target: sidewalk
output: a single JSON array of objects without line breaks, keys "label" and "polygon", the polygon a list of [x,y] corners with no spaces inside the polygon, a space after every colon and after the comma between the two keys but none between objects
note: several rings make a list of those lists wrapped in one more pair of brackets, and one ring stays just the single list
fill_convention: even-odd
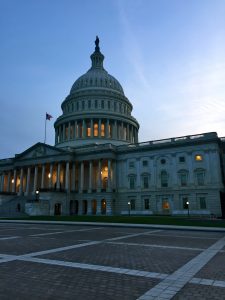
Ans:
[{"label": "sidewalk", "polygon": [[218,227],[214,227],[192,226],[188,226],[170,225],[148,224],[143,224],[121,223],[117,223],[95,222],[82,222],[60,221],[47,221],[25,220],[6,220],[2,219],[1,218],[0,223],[9,223],[30,224],[44,224],[49,225],[53,224],[58,225],[67,225],[98,226],[109,227],[140,228],[152,228],[156,229],[175,230],[179,230],[196,231],[217,232],[225,232],[225,228]]}]

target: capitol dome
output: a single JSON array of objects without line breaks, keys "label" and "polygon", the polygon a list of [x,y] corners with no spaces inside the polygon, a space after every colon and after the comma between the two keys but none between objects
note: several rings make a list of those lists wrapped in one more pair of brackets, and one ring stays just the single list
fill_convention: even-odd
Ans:
[{"label": "capitol dome", "polygon": [[69,94],[63,102],[61,106],[63,113],[55,122],[55,145],[58,147],[75,147],[92,143],[111,143],[117,145],[138,142],[138,133],[139,125],[136,119],[131,116],[132,109],[132,105],[125,95],[122,87],[118,80],[107,72],[103,66],[104,55],[100,51],[99,40],[96,36],[95,46],[95,50],[91,57],[92,64],[90,69],[83,75],[78,78],[73,84]]}]

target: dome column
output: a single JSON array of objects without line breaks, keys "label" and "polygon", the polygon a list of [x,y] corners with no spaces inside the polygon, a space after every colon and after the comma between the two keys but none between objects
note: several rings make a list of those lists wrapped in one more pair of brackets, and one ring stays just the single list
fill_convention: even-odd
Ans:
[{"label": "dome column", "polygon": [[106,138],[109,138],[109,119],[107,119],[106,126]]},{"label": "dome column", "polygon": [[91,119],[90,122],[91,134],[91,138],[93,138],[94,132],[93,123],[93,119]]},{"label": "dome column", "polygon": [[27,196],[29,194],[30,180],[31,169],[32,168],[28,167],[27,172],[27,177],[26,188],[26,192],[25,192]]},{"label": "dome column", "polygon": [[14,169],[13,179],[12,192],[15,193],[16,189],[16,183],[17,175],[17,171],[18,170]]},{"label": "dome column", "polygon": [[78,136],[77,131],[77,120],[75,120],[75,133],[74,131],[75,140]]},{"label": "dome column", "polygon": [[20,184],[19,191],[19,195],[22,195],[23,191],[23,170],[24,172],[23,168],[21,168],[20,173]]},{"label": "dome column", "polygon": [[99,119],[98,122],[98,137],[101,138],[101,119]]},{"label": "dome column", "polygon": [[80,182],[79,189],[79,193],[82,193],[83,192],[84,180],[84,162],[82,161],[80,165]]},{"label": "dome column", "polygon": [[91,160],[89,163],[89,183],[88,192],[91,193],[92,191],[92,175],[93,171],[92,173],[93,167],[93,163]]},{"label": "dome column", "polygon": [[87,120],[83,119],[82,124],[82,138],[85,138],[86,136],[86,121]]},{"label": "dome column", "polygon": [[71,122],[69,122],[68,129],[68,138],[66,139],[70,140],[71,138]]},{"label": "dome column", "polygon": [[102,166],[101,161],[100,159],[98,162],[98,181],[97,188],[97,192],[101,192],[102,185],[101,170],[102,167],[101,164]]}]

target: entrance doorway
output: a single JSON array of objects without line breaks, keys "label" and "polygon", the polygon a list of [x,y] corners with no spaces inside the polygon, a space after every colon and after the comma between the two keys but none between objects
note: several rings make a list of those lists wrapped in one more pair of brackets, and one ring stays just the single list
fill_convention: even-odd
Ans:
[{"label": "entrance doorway", "polygon": [[78,200],[71,200],[70,203],[70,215],[76,215],[78,214],[79,204]]},{"label": "entrance doorway", "polygon": [[55,216],[60,215],[61,215],[61,207],[62,207],[61,203],[56,203],[54,209],[54,215],[57,215]]}]

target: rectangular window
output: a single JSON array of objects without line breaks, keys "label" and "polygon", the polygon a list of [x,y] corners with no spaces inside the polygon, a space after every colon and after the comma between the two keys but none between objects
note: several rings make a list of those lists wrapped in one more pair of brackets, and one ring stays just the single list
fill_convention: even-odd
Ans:
[{"label": "rectangular window", "polygon": [[129,168],[134,168],[135,164],[134,166],[134,161],[130,161],[132,162],[129,162]]},{"label": "rectangular window", "polygon": [[94,123],[94,136],[97,137],[98,135],[98,123]]},{"label": "rectangular window", "polygon": [[109,111],[111,107],[110,103],[111,104],[109,100],[108,103],[108,107]]},{"label": "rectangular window", "polygon": [[104,100],[102,100],[101,103],[101,108],[104,109]]},{"label": "rectangular window", "polygon": [[147,167],[148,165],[148,161],[147,160],[143,160],[142,165],[144,166],[142,167]]},{"label": "rectangular window", "polygon": [[116,111],[116,102],[114,102],[114,111]]},{"label": "rectangular window", "polygon": [[104,137],[105,135],[105,124],[103,123],[101,123],[101,137]]},{"label": "rectangular window", "polygon": [[149,188],[149,177],[148,176],[144,176],[143,179],[143,188],[145,189]]},{"label": "rectangular window", "polygon": [[144,199],[144,208],[147,209],[145,210],[150,209],[150,203],[149,199]]},{"label": "rectangular window", "polygon": [[88,107],[90,110],[91,106],[91,100],[88,100]]},{"label": "rectangular window", "polygon": [[95,100],[95,106],[96,110],[98,107],[98,102],[99,101]]},{"label": "rectangular window", "polygon": [[185,161],[185,157],[184,156],[180,156],[179,158],[179,162],[182,163],[186,162]]},{"label": "rectangular window", "polygon": [[79,109],[79,101],[78,103],[77,101],[76,106],[77,112]]},{"label": "rectangular window", "polygon": [[185,173],[181,173],[180,176],[181,186],[186,186],[187,184],[187,174]]},{"label": "rectangular window", "polygon": [[82,110],[86,109],[85,108],[85,103],[86,102],[82,101]]},{"label": "rectangular window", "polygon": [[130,177],[129,180],[130,185],[130,189],[134,189],[135,187],[135,177]]},{"label": "rectangular window", "polygon": [[204,172],[197,172],[196,177],[197,175],[197,184],[200,185],[204,185]]},{"label": "rectangular window", "polygon": [[206,209],[206,201],[205,197],[201,197],[199,198],[200,204],[200,209]]}]

